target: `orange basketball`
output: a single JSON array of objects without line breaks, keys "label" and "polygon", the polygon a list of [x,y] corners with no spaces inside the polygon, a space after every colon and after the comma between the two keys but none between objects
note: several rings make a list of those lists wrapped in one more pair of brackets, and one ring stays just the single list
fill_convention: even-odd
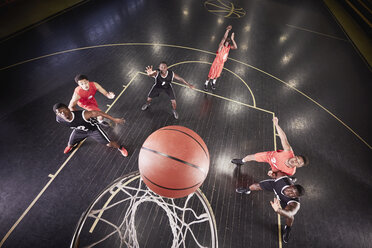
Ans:
[{"label": "orange basketball", "polygon": [[209,168],[209,153],[207,147],[201,137],[193,131],[183,126],[168,126],[159,129],[150,135],[144,143],[139,154],[139,170],[142,178],[146,185],[154,192],[162,196],[170,198],[179,198],[184,197],[196,191],[201,185],[207,176]]}]

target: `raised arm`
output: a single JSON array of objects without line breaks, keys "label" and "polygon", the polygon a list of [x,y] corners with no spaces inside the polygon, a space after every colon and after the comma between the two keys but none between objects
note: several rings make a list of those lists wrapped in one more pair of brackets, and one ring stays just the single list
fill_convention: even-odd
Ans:
[{"label": "raised arm", "polygon": [[190,87],[192,89],[196,88],[191,84],[189,83],[181,77],[179,76],[175,73],[174,74],[174,78],[179,81]]},{"label": "raised arm", "polygon": [[108,114],[101,111],[85,111],[84,114],[85,119],[87,119],[100,116],[104,117],[111,120],[116,123],[118,124],[122,124],[126,121],[122,118],[115,118],[109,115]]},{"label": "raised arm", "polygon": [[153,67],[151,64],[151,66],[147,66],[145,72],[146,70],[146,72],[149,77],[154,77],[156,76],[158,72],[155,70],[154,72]]},{"label": "raised arm", "polygon": [[229,32],[232,28],[232,27],[230,24],[226,29],[225,33],[222,39],[219,44],[219,50],[220,50],[222,46],[223,46],[225,41],[228,36]]},{"label": "raised arm", "polygon": [[80,96],[75,92],[74,92],[72,97],[69,103],[68,108],[72,111],[78,110],[74,107],[76,106],[78,101],[80,98]]},{"label": "raised arm", "polygon": [[231,47],[231,49],[235,50],[236,49],[238,48],[234,38],[234,31],[231,35],[231,40],[233,44]]},{"label": "raised arm", "polygon": [[105,96],[110,99],[112,99],[116,96],[115,95],[113,92],[108,92],[99,84],[95,82],[94,83],[98,91]]},{"label": "raised arm", "polygon": [[274,126],[275,124],[276,129],[281,141],[283,149],[286,151],[288,151],[292,150],[292,149],[287,139],[286,135],[279,125],[278,124],[278,119],[279,118],[275,117],[273,119]]},{"label": "raised arm", "polygon": [[275,212],[282,216],[287,218],[294,219],[295,214],[297,213],[300,208],[300,204],[296,202],[291,202],[283,209],[281,208],[279,200],[276,198],[274,198],[274,202],[270,201],[271,205]]}]

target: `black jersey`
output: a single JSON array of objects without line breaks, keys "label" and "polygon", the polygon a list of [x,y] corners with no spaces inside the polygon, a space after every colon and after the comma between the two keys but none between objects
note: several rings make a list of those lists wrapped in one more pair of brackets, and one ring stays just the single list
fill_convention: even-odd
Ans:
[{"label": "black jersey", "polygon": [[169,88],[171,87],[171,83],[173,80],[174,76],[174,72],[168,69],[165,77],[162,76],[160,70],[157,75],[156,77],[155,75],[155,82],[154,87],[159,88]]},{"label": "black jersey", "polygon": [[284,176],[279,178],[278,178],[275,180],[273,189],[276,195],[279,199],[281,204],[281,207],[284,208],[291,202],[295,202],[299,203],[299,198],[291,198],[287,196],[283,193],[284,189],[292,185],[293,185],[290,178],[286,176]]},{"label": "black jersey", "polygon": [[56,121],[70,127],[72,129],[76,129],[80,131],[85,131],[85,132],[89,131],[93,131],[97,130],[97,128],[98,122],[96,118],[91,118],[87,120],[85,119],[84,114],[85,110],[82,110],[78,111],[71,111],[73,116],[71,121],[67,121],[62,118],[58,116],[57,117]]}]

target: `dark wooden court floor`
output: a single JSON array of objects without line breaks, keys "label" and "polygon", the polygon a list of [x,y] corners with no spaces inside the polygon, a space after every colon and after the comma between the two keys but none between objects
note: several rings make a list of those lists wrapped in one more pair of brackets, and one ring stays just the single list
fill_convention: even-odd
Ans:
[{"label": "dark wooden court floor", "polygon": [[[165,125],[183,125],[196,131],[204,140],[209,148],[211,163],[209,175],[201,188],[212,206],[217,222],[219,247],[369,247],[372,240],[372,204],[371,133],[371,73],[322,1],[262,0],[234,1],[234,5],[244,9],[245,15],[238,18],[227,18],[207,10],[204,1],[195,0],[165,1],[136,0],[92,0],[32,29],[0,43],[0,76],[2,83],[0,102],[1,133],[0,150],[0,229],[1,247],[68,247],[80,216],[97,194],[115,179],[138,169],[138,155],[141,145],[150,133]],[[235,187],[266,179],[267,165],[252,163],[238,171],[230,162],[231,158],[280,147],[280,141],[274,137],[272,121],[274,114],[278,119],[296,153],[310,157],[310,166],[298,170],[296,176],[307,192],[301,199],[301,208],[295,218],[290,244],[283,244],[278,235],[278,219],[268,202],[275,196],[268,192],[255,192],[249,196],[235,194]],[[84,73],[107,89],[121,95],[108,112],[112,116],[126,118],[126,124],[108,130],[110,135],[125,145],[130,154],[127,159],[115,151],[87,139],[71,158],[63,153],[70,131],[56,123],[52,107],[55,102],[68,103],[76,85],[72,79],[79,73]],[[153,81],[141,73],[148,64],[156,66],[163,60],[167,61],[172,70],[196,86],[196,90],[174,84],[180,117],[177,121],[171,114],[171,106],[166,96],[159,97],[147,112],[140,111]],[[231,51],[214,95],[202,93],[202,89],[220,39],[228,24],[232,24],[239,50]],[[113,102],[97,93],[97,102],[104,109]],[[160,247],[154,242],[148,242],[148,247]],[[214,1],[217,6],[222,1]]]}]

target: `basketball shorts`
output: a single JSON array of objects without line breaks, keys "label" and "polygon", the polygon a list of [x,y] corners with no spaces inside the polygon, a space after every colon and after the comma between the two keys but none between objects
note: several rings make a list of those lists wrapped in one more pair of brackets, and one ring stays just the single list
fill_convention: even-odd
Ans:
[{"label": "basketball shorts", "polygon": [[88,137],[91,137],[99,143],[103,144],[107,145],[106,144],[110,143],[110,140],[108,136],[101,127],[97,126],[97,129],[95,130],[81,131],[83,130],[74,129],[70,135],[69,141],[68,144],[72,146],[73,145],[79,142]]},{"label": "basketball shorts", "polygon": [[275,179],[269,179],[261,181],[260,180],[259,184],[262,189],[266,191],[273,191],[275,184]]},{"label": "basketball shorts", "polygon": [[216,78],[220,77],[222,70],[223,70],[224,62],[221,62],[215,59],[215,60],[212,65],[209,72],[208,77],[209,78],[214,79],[218,79]]},{"label": "basketball shorts", "polygon": [[78,102],[77,105],[84,109],[85,109],[89,111],[93,111],[93,110],[97,111],[101,111],[101,109],[99,109],[97,104],[91,103],[83,104],[80,102]]},{"label": "basketball shorts", "polygon": [[161,92],[163,92],[167,94],[170,98],[171,100],[175,100],[175,93],[174,93],[172,85],[171,84],[169,88],[163,88],[155,87],[153,86],[148,95],[149,98],[154,98],[159,96]]}]

